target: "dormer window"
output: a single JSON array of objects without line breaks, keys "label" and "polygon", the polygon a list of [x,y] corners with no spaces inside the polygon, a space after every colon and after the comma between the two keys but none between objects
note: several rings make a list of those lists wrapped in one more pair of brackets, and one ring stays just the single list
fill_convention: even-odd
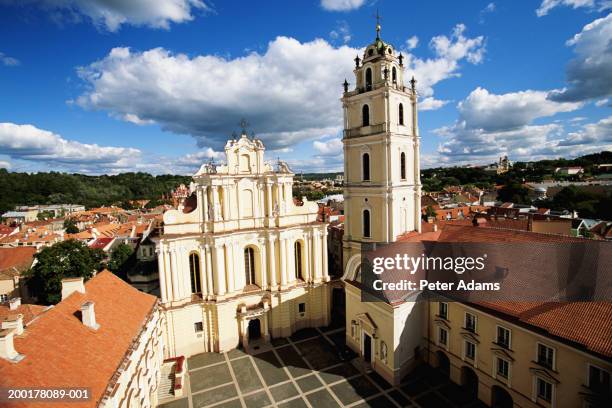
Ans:
[{"label": "dormer window", "polygon": [[368,51],[368,56],[372,56],[374,51],[371,47]]}]

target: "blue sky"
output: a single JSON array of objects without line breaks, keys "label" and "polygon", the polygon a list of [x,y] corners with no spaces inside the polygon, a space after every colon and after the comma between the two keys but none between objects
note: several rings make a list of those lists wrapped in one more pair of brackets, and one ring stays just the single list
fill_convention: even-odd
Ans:
[{"label": "blue sky", "polygon": [[128,5],[108,0],[0,0],[0,166],[15,171],[72,171],[92,174],[131,171],[190,174],[211,158],[221,161],[224,143],[238,127],[237,123],[243,116],[266,145],[268,158],[282,157],[297,171],[336,171],[342,169],[340,85],[346,77],[352,83],[353,57],[375,38],[373,16],[378,8],[382,17],[382,38],[405,53],[407,74],[417,77],[421,99],[420,123],[423,166],[486,164],[507,153],[513,161],[572,156],[612,149],[612,2],[603,0],[485,1],[429,1],[425,2],[346,0],[291,1],[240,2],[195,0],[134,0]]}]

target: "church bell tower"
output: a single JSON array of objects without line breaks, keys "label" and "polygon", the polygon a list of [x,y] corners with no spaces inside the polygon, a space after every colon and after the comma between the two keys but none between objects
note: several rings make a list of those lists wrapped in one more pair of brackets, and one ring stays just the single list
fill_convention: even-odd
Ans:
[{"label": "church bell tower", "polygon": [[400,235],[412,231],[420,231],[421,193],[419,147],[420,140],[418,128],[416,82],[413,78],[406,84],[404,80],[403,55],[397,53],[393,46],[384,42],[380,36],[380,24],[376,25],[376,40],[366,48],[362,58],[355,57],[355,87],[350,91],[349,84],[345,79],[342,101],[344,114],[344,175],[345,179],[344,198],[345,223],[344,240],[344,262],[360,250],[360,244],[375,242],[386,243],[395,241]]}]

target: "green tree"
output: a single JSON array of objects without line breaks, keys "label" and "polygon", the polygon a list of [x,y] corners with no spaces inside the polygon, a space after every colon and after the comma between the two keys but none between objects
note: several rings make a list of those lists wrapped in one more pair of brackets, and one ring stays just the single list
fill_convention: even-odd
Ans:
[{"label": "green tree", "polygon": [[435,219],[437,216],[437,214],[434,208],[430,205],[428,205],[425,210],[425,219],[429,219],[427,218],[432,217]]},{"label": "green tree", "polygon": [[122,243],[116,247],[112,250],[109,262],[108,263],[108,267],[111,271],[119,276],[125,277],[128,262],[133,254],[133,248],[129,245]]},{"label": "green tree", "polygon": [[75,234],[79,232],[79,228],[77,227],[76,223],[73,219],[69,218],[68,218],[64,220],[64,228],[66,233],[71,234]]},{"label": "green tree", "polygon": [[525,204],[530,203],[529,194],[529,189],[520,183],[511,181],[506,184],[499,190],[498,195],[498,200],[505,202],[511,202],[517,204]]},{"label": "green tree", "polygon": [[27,283],[30,290],[39,302],[46,304],[57,304],[61,299],[61,282],[63,278],[82,277],[86,280],[90,279],[95,271],[101,269],[101,261],[104,255],[102,251],[89,248],[86,244],[75,240],[67,240],[45,248],[36,255],[37,262],[26,274]]}]

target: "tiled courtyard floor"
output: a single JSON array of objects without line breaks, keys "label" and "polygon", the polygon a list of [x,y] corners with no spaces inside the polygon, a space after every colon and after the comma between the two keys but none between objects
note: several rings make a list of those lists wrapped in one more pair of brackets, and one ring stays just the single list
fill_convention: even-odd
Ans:
[{"label": "tiled courtyard floor", "polygon": [[344,345],[344,328],[327,331],[318,329],[305,329],[286,339],[273,340],[273,347],[259,353],[250,355],[241,350],[233,350],[224,354],[207,353],[194,356],[188,360],[188,387],[184,398],[162,405],[163,408],[243,407],[253,408],[266,407],[300,408],[355,407],[458,407],[475,408],[485,406],[474,400],[460,387],[451,383],[432,369],[424,368],[412,374],[398,387],[393,387],[375,373],[362,373],[349,362],[343,362],[338,356],[336,346]]}]

